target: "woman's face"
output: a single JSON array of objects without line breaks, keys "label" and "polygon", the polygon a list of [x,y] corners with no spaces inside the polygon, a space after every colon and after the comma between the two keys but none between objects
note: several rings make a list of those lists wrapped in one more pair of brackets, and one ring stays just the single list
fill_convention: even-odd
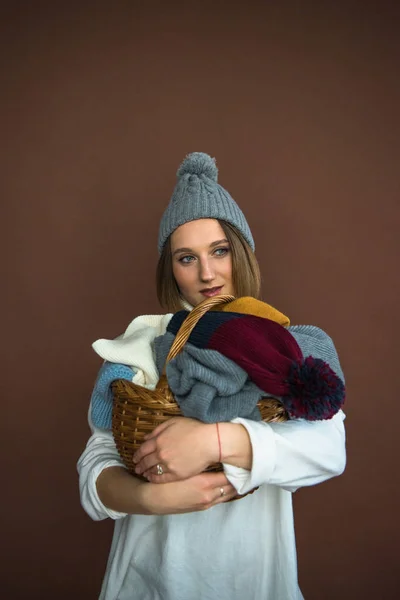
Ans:
[{"label": "woman's face", "polygon": [[231,249],[223,231],[217,220],[211,219],[199,219],[185,224],[176,229],[171,236],[171,246],[173,273],[181,294],[188,303],[195,306],[206,298],[221,294],[234,294],[232,279],[232,264]]}]

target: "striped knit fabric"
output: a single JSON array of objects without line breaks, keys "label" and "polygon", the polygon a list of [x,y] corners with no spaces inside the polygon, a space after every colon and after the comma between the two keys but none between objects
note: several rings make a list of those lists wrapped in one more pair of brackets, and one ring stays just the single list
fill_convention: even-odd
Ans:
[{"label": "striped knit fabric", "polygon": [[[251,315],[229,312],[212,312],[205,313],[189,336],[188,344],[200,349],[217,351],[243,369],[254,383],[265,393],[280,398],[291,418],[303,418],[311,420],[329,419],[340,409],[345,399],[345,390],[343,376],[332,340],[320,328],[309,326],[301,326],[285,328],[272,320]],[[167,334],[176,335],[188,311],[179,311],[172,318],[167,328]]]}]

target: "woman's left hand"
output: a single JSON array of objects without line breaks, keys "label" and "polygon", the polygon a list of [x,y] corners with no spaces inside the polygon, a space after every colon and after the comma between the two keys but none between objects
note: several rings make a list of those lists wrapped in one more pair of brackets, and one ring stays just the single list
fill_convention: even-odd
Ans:
[{"label": "woman's left hand", "polygon": [[174,417],[155,428],[153,432],[145,436],[145,441],[133,456],[136,467],[135,472],[145,476],[151,483],[166,483],[186,479],[201,473],[211,464],[218,461],[219,453],[218,436],[216,424],[206,424],[194,419],[183,417]]}]

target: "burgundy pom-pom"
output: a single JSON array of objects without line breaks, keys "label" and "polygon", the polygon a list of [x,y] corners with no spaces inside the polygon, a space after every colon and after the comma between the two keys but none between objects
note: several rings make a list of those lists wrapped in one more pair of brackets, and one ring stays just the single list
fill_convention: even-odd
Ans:
[{"label": "burgundy pom-pom", "polygon": [[345,401],[345,388],[344,384],[327,363],[320,359],[309,356],[300,364],[295,361],[292,365],[287,382],[290,391],[281,399],[291,419],[299,418],[310,420],[324,420],[332,418],[339,410]]}]

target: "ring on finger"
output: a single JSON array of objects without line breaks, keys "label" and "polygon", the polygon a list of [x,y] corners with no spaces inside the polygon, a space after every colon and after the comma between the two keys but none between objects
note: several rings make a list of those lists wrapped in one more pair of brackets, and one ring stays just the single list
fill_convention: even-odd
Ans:
[{"label": "ring on finger", "polygon": [[226,493],[223,487],[221,487],[220,490],[220,496],[222,497],[226,495]]},{"label": "ring on finger", "polygon": [[157,475],[163,475],[164,471],[162,465],[160,464],[158,464],[156,465]]}]

